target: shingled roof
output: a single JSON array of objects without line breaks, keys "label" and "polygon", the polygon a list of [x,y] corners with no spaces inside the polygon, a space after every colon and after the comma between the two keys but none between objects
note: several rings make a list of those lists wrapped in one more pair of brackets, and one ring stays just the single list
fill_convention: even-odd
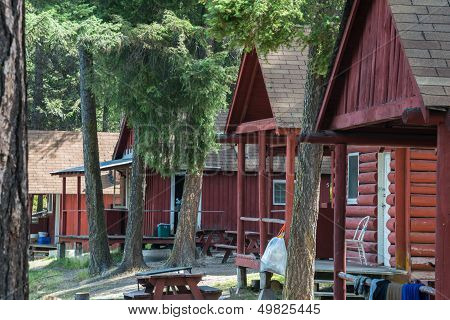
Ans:
[{"label": "shingled roof", "polygon": [[389,0],[390,5],[396,25],[400,37],[424,102],[427,107],[450,107],[450,1],[446,0]]},{"label": "shingled roof", "polygon": [[271,106],[277,126],[280,128],[300,128],[301,119],[303,112],[304,97],[307,72],[307,58],[308,50],[300,48],[299,46],[294,46],[290,47],[281,47],[278,51],[270,53],[265,57],[258,56]]},{"label": "shingled roof", "polygon": [[[28,167],[29,189],[29,194],[45,194],[50,193],[57,194],[62,192],[62,183],[60,177],[50,175],[51,172],[83,164],[83,153],[82,136],[81,132],[59,131],[38,131],[30,130],[28,133],[28,144],[29,152]],[[99,155],[100,161],[104,161],[111,160],[113,151],[118,138],[118,133],[98,133],[99,147]],[[105,172],[102,177],[104,188],[104,193],[112,195],[113,189]],[[67,185],[67,194],[76,194],[76,180],[73,178],[68,178]],[[84,179],[82,179],[82,190],[84,190]]]}]

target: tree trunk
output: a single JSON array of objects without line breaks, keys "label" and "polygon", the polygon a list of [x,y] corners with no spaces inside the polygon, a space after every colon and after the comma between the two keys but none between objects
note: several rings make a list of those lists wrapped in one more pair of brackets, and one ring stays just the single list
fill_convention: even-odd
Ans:
[{"label": "tree trunk", "polygon": [[28,270],[28,240],[29,228],[27,184],[27,154],[26,105],[24,27],[24,0],[1,0],[0,5],[0,124],[0,299],[27,299],[29,291],[27,274]]},{"label": "tree trunk", "polygon": [[109,130],[109,110],[107,105],[103,106],[102,121],[102,131],[104,132],[108,132]]},{"label": "tree trunk", "polygon": [[99,162],[96,111],[95,98],[89,86],[93,64],[92,55],[83,47],[79,46],[80,70],[80,88],[81,106],[84,162],[86,190],[86,204],[88,217],[89,233],[90,263],[89,268],[90,274],[97,274],[105,272],[111,267],[112,261],[109,249],[106,223],[104,213],[103,193]]},{"label": "tree trunk", "polygon": [[[323,151],[322,145],[305,144],[301,144],[298,151],[297,184],[294,203],[294,207],[288,247],[288,258],[286,274],[286,280],[283,293],[284,299],[295,300],[312,300],[314,296],[314,267],[316,252],[316,235],[318,214],[319,210],[320,180]],[[321,98],[325,84],[324,77],[318,76],[309,71],[306,87],[306,93],[304,111],[302,122],[302,132],[308,133],[314,130],[315,121],[320,108]],[[314,49],[310,48],[309,57],[314,56]]]},{"label": "tree trunk", "polygon": [[122,272],[134,269],[146,268],[142,253],[143,231],[142,227],[143,223],[144,198],[145,188],[145,178],[146,176],[144,162],[137,152],[138,147],[139,135],[138,129],[136,127],[134,131],[135,136],[133,150],[133,160],[131,180],[131,190],[130,201],[127,224],[126,234],[123,258],[121,264],[118,269]]},{"label": "tree trunk", "polygon": [[42,111],[44,103],[44,77],[45,61],[46,57],[40,44],[37,44],[35,48],[34,67],[35,68],[34,73],[33,98],[33,103],[31,107],[31,120],[29,124],[31,129],[36,130],[43,130],[45,129],[42,117]]},{"label": "tree trunk", "polygon": [[192,266],[196,264],[197,253],[196,248],[196,230],[198,211],[202,187],[203,172],[200,170],[198,171],[191,171],[186,174],[182,199],[182,204],[179,216],[178,225],[172,252],[166,264],[171,267],[180,266]]}]

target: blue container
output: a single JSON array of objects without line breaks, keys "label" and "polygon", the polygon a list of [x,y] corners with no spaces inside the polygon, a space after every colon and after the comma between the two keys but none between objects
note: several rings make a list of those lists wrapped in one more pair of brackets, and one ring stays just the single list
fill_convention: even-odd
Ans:
[{"label": "blue container", "polygon": [[43,244],[41,245],[50,244],[51,242],[51,238],[49,237],[39,237],[37,241],[38,244]]}]

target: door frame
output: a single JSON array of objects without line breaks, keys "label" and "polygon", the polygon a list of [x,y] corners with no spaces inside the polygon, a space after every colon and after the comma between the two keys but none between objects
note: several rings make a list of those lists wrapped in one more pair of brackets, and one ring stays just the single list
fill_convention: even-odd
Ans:
[{"label": "door frame", "polygon": [[378,167],[377,204],[377,263],[386,266],[390,266],[390,258],[389,249],[390,243],[388,238],[390,231],[387,227],[387,223],[390,218],[388,213],[390,206],[387,202],[387,198],[390,194],[389,188],[390,182],[388,176],[391,171],[390,165],[391,159],[391,152],[382,152],[378,154]]}]

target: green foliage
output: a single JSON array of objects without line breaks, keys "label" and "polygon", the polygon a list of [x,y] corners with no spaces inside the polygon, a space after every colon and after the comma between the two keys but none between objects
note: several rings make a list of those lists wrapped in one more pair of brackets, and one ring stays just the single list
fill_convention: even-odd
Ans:
[{"label": "green foliage", "polygon": [[276,50],[280,45],[290,46],[297,41],[306,46],[316,46],[316,55],[312,57],[311,66],[314,72],[320,75],[326,75],[339,28],[340,16],[345,0],[339,0],[214,0],[204,0],[208,12],[206,16],[207,23],[210,27],[212,34],[222,39],[229,38],[232,45],[245,47],[248,51],[256,47],[259,52],[263,54]]},{"label": "green foliage", "polygon": [[218,112],[227,106],[227,96],[236,71],[236,60],[230,57],[228,52],[215,52],[211,40],[207,37],[204,27],[192,24],[189,20],[180,18],[174,12],[166,11],[160,21],[149,24],[139,24],[124,31],[127,37],[115,57],[114,68],[119,90],[119,104],[125,112],[130,125],[139,131],[140,137],[138,151],[144,158],[148,166],[166,176],[180,169],[197,170],[202,169],[207,154],[216,148],[215,135],[215,122]]}]

